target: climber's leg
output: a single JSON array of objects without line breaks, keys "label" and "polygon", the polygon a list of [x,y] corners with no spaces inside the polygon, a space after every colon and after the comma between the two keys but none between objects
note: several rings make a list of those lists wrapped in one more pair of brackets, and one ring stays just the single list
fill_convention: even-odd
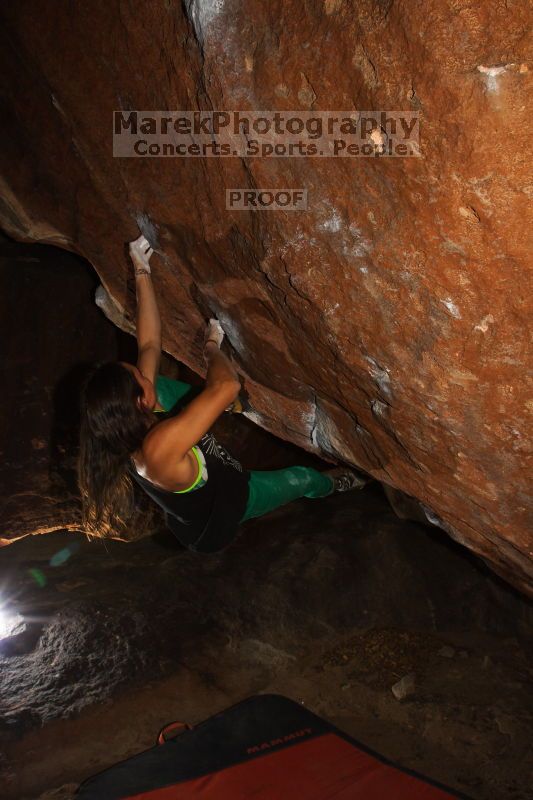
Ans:
[{"label": "climber's leg", "polygon": [[[182,381],[158,375],[156,379],[156,391],[159,402],[167,412],[172,409],[178,403],[181,408],[186,405],[203,391],[204,387],[192,385]],[[225,410],[237,413],[243,411],[243,405],[240,396]]]},{"label": "climber's leg", "polygon": [[203,387],[193,386],[185,382],[160,375],[156,377],[156,391],[159,402],[163,407],[167,411],[171,410],[179,401],[181,405],[186,405],[203,390]]},{"label": "climber's leg", "polygon": [[326,496],[334,492],[333,479],[315,469],[301,466],[294,466],[285,469],[270,471],[250,471],[249,494],[247,506],[241,522],[251,518],[261,516],[277,508],[301,497],[317,498]]}]

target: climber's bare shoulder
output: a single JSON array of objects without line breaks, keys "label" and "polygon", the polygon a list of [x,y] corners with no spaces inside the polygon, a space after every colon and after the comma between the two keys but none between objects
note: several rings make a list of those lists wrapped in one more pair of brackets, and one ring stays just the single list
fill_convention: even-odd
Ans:
[{"label": "climber's bare shoulder", "polygon": [[146,458],[151,461],[159,463],[176,463],[182,460],[191,449],[211,427],[216,420],[236,397],[240,389],[239,381],[222,381],[205,387],[180,413],[153,426],[147,434],[143,442],[143,450]]},{"label": "climber's bare shoulder", "polygon": [[135,466],[139,474],[159,488],[169,491],[178,491],[190,485],[196,477],[197,463],[193,453],[189,452],[180,458],[175,456],[172,458],[154,448],[149,444],[143,445],[134,455]]}]

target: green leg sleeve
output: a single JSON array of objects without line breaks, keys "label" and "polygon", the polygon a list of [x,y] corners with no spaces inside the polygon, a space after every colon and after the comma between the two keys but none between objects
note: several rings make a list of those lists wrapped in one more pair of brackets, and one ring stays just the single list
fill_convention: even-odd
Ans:
[{"label": "green leg sleeve", "polygon": [[182,405],[186,405],[189,402],[202,391],[201,387],[193,386],[185,382],[158,375],[156,379],[155,387],[159,403],[161,404],[166,411],[171,410],[178,402]]},{"label": "green leg sleeve", "polygon": [[294,466],[285,469],[270,471],[250,471],[249,496],[246,511],[240,521],[244,522],[248,519],[261,516],[281,506],[301,497],[317,498],[326,496],[332,493],[334,488],[333,480],[328,476],[312,468],[300,466]]}]

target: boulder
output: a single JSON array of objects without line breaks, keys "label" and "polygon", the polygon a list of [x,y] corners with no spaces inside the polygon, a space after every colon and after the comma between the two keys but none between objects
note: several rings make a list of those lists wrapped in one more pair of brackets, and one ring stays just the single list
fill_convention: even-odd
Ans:
[{"label": "boulder", "polygon": [[[352,464],[420,503],[432,519],[523,591],[533,591],[532,536],[528,523],[527,436],[532,407],[526,383],[531,292],[527,292],[528,96],[531,75],[525,59],[528,4],[432,0],[422,3],[386,0],[310,0],[304,3],[281,0],[191,0],[128,4],[110,0],[73,5],[61,0],[47,6],[32,1],[6,4],[0,9],[4,111],[0,171],[2,190],[0,224],[12,238],[56,244],[86,257],[96,269],[114,308],[132,323],[135,296],[124,243],[144,232],[157,249],[152,272],[164,323],[164,349],[202,375],[201,342],[205,319],[219,317],[251,403],[250,417],[262,427],[330,461]],[[113,158],[113,110],[341,110],[354,114],[367,109],[415,111],[420,114],[420,157],[396,158]],[[239,188],[302,188],[308,190],[308,211],[275,213],[226,210],[226,189]]]}]

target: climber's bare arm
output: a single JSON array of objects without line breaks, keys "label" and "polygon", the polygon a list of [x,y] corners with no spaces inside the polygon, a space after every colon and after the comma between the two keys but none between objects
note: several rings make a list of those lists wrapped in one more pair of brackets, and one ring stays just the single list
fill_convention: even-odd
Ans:
[{"label": "climber's bare arm", "polygon": [[161,354],[161,325],[159,312],[152,282],[149,261],[153,251],[145,237],[141,235],[138,239],[130,243],[129,250],[134,267],[136,287],[137,305],[137,312],[136,327],[138,347],[138,356],[137,365],[140,372],[154,384],[159,369]]},{"label": "climber's bare arm", "polygon": [[[219,348],[217,341],[222,339],[212,322],[207,334],[204,352],[208,365],[205,389],[195,398],[177,415],[154,426],[145,438],[143,445],[143,455],[152,478],[164,484],[171,484],[176,478],[176,468],[180,461],[211,427],[215,421],[236,398],[240,390],[240,380],[231,362]],[[209,330],[213,331],[213,339],[209,340]]]}]

